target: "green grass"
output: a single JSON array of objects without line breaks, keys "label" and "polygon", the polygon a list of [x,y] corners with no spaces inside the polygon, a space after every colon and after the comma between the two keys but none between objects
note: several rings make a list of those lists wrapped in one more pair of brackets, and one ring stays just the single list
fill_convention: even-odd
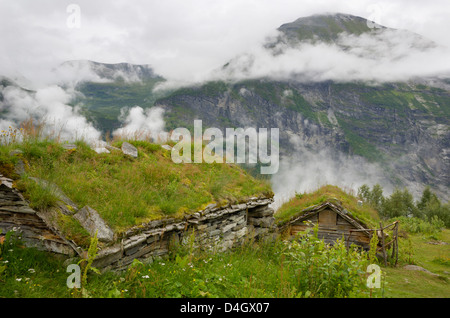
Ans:
[{"label": "green grass", "polygon": [[287,202],[282,205],[276,212],[275,217],[278,224],[281,225],[287,222],[294,217],[299,216],[302,211],[310,207],[329,201],[340,201],[341,205],[345,208],[360,220],[368,225],[376,225],[379,218],[377,211],[366,204],[358,205],[358,199],[352,194],[336,186],[331,185],[327,185],[321,187],[315,191],[310,193],[299,193]]},{"label": "green grass", "polygon": [[[287,242],[276,239],[257,242],[249,240],[235,249],[223,252],[193,250],[192,240],[183,246],[173,245],[167,256],[155,259],[152,263],[146,264],[136,261],[124,272],[89,273],[84,287],[92,298],[183,298],[187,297],[258,298],[335,297],[366,298],[448,298],[450,294],[449,271],[450,245],[429,244],[429,242],[441,242],[450,243],[450,230],[446,229],[432,237],[424,233],[409,234],[400,224],[401,235],[398,267],[385,267],[379,263],[383,274],[381,288],[371,290],[365,285],[368,274],[365,270],[368,264],[365,253],[354,251],[348,252],[343,244],[331,248],[316,240]],[[66,271],[67,263],[51,254],[23,247],[20,241],[8,239],[0,242],[0,297],[23,298],[51,298],[84,297],[80,290],[67,288],[66,282],[69,275]],[[411,263],[421,266],[440,276],[434,276],[424,272],[404,270],[403,266]],[[321,202],[324,198],[318,194],[311,202]]]},{"label": "green grass", "polygon": [[[387,285],[385,293],[385,297],[390,297],[399,298],[403,297],[412,298],[450,298],[450,264],[449,260],[450,254],[450,229],[445,229],[440,233],[438,241],[434,240],[427,235],[421,234],[411,234],[406,238],[400,239],[400,264],[396,267],[385,268]],[[420,266],[437,275],[432,275],[426,272],[418,271],[404,270],[403,266],[411,263]],[[445,242],[447,245],[430,244],[430,242],[434,243],[439,242]]]},{"label": "green grass", "polygon": [[[307,242],[299,249],[289,249],[287,244],[279,240],[256,243],[249,240],[232,251],[222,252],[209,252],[193,251],[190,245],[174,247],[168,257],[155,259],[150,265],[136,261],[124,272],[107,272],[99,275],[92,272],[88,276],[87,283],[84,287],[91,297],[100,298],[106,297],[135,298],[178,298],[182,297],[261,298],[325,297],[327,291],[321,288],[312,278],[318,275],[335,287],[340,296],[368,297],[369,292],[365,285],[365,274],[362,270],[366,263],[361,255],[347,254],[345,248],[327,247],[314,240]],[[66,285],[66,280],[69,275],[64,264],[53,256],[31,249],[23,249],[17,246],[0,256],[0,262],[8,261],[6,270],[0,278],[3,285],[0,291],[0,297],[82,297],[81,291],[74,289],[69,289]],[[319,268],[307,272],[299,271],[299,265],[295,260],[295,255],[304,251],[315,252],[310,261],[316,265],[327,266],[326,277]],[[356,270],[354,280],[338,282],[331,279],[342,276],[341,266],[350,266]],[[336,255],[335,260],[331,260],[331,255]],[[22,258],[27,258],[27,262],[21,262]],[[309,262],[303,264],[309,267]],[[32,274],[29,269],[34,269]]]},{"label": "green grass", "polygon": [[[55,184],[80,208],[87,205],[98,211],[105,221],[118,233],[131,227],[150,220],[168,217],[181,217],[186,213],[194,212],[211,203],[224,204],[238,202],[254,196],[272,194],[269,182],[254,178],[238,166],[230,164],[207,163],[197,164],[175,164],[171,158],[171,153],[158,145],[143,141],[130,141],[140,150],[137,160],[115,150],[108,154],[98,154],[83,142],[77,142],[77,150],[64,150],[60,144],[52,141],[35,141],[16,145],[10,145],[9,149],[17,148],[23,151],[22,157],[28,166],[27,175],[18,180],[17,184],[35,208],[47,208],[55,203],[55,196],[36,184],[29,176],[46,180]],[[14,160],[2,155],[5,159],[1,164],[8,166]],[[120,147],[121,142],[116,142],[115,146]]]}]

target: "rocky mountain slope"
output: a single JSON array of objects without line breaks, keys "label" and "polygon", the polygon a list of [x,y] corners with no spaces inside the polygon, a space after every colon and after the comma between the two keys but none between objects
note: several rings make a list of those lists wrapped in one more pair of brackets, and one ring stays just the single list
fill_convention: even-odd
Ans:
[{"label": "rocky mountain slope", "polygon": [[[346,179],[353,171],[362,174],[376,165],[368,179],[392,186],[406,186],[415,194],[419,195],[425,185],[429,185],[445,200],[449,200],[450,142],[449,122],[450,116],[450,81],[448,76],[432,76],[410,77],[407,81],[388,72],[404,61],[406,52],[426,54],[438,45],[410,31],[392,29],[370,23],[365,19],[345,14],[326,14],[302,18],[280,26],[278,36],[269,39],[258,51],[236,57],[217,70],[213,81],[167,91],[152,90],[165,79],[155,74],[150,67],[126,64],[105,64],[87,61],[71,61],[62,66],[81,76],[75,81],[77,94],[70,104],[80,106],[80,111],[104,133],[120,127],[121,109],[138,105],[145,109],[156,106],[163,108],[167,131],[179,127],[192,127],[194,119],[203,119],[203,127],[230,127],[279,128],[282,159],[297,158],[297,170],[311,170],[307,163],[315,162],[316,175],[326,172],[338,174],[337,178],[353,183],[368,181],[359,177]],[[293,179],[309,179],[311,175],[290,173]],[[9,111],[6,103],[0,95],[3,113]],[[11,83],[3,80],[1,92]],[[278,176],[282,181],[288,174]],[[387,67],[382,64],[387,60]]]},{"label": "rocky mountain slope", "polygon": [[[166,117],[170,128],[186,123],[192,123],[195,118],[202,119],[205,126],[220,127],[279,127],[283,157],[295,156],[307,152],[313,153],[308,159],[318,160],[319,153],[324,149],[332,162],[342,160],[342,154],[347,157],[361,157],[370,163],[375,163],[381,168],[378,172],[387,183],[393,186],[407,186],[414,194],[419,194],[425,185],[429,185],[445,199],[449,199],[449,158],[450,136],[449,132],[450,104],[449,78],[414,78],[406,81],[334,80],[323,80],[306,73],[295,73],[295,61],[292,60],[292,73],[287,77],[251,76],[253,69],[264,67],[263,63],[258,64],[258,56],[239,56],[227,63],[221,71],[227,74],[249,74],[248,78],[236,80],[221,80],[207,83],[198,87],[180,89],[169,96],[158,100],[155,104],[166,109]],[[379,40],[398,36],[408,38],[408,47],[423,52],[437,46],[433,42],[407,31],[389,29],[381,26],[371,27],[366,19],[342,14],[330,14],[298,19],[279,28],[280,35],[266,43],[265,48],[273,56],[277,57],[291,50],[301,50],[312,43],[337,46],[344,51],[355,50],[355,47],[347,47],[348,38],[357,38],[362,35]],[[396,58],[401,59],[398,49],[400,45],[393,41],[384,43],[386,51],[393,47],[392,54],[399,54]],[[351,40],[360,46],[357,54],[364,54],[371,51],[364,42]],[[386,37],[382,32],[392,32]],[[363,165],[353,169],[365,169]]]}]

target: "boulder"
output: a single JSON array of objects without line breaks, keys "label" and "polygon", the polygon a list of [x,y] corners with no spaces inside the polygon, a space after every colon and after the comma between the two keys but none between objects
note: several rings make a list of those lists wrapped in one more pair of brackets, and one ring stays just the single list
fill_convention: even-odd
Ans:
[{"label": "boulder", "polygon": [[10,151],[9,155],[11,156],[15,156],[18,155],[23,154],[23,151],[19,149],[15,149],[11,151]]},{"label": "boulder", "polygon": [[78,147],[74,144],[63,144],[62,147],[67,150],[70,150],[75,149]]},{"label": "boulder", "polygon": [[437,274],[433,273],[422,267],[415,265],[405,265],[403,268],[403,269],[408,270],[422,271],[427,273],[433,276],[440,276]]},{"label": "boulder", "polygon": [[137,158],[138,154],[137,148],[132,145],[131,144],[127,142],[123,142],[121,149],[124,154],[129,155],[135,158]]},{"label": "boulder", "polygon": [[92,149],[94,150],[94,151],[99,154],[104,153],[110,153],[110,151],[105,147],[97,147]]},{"label": "boulder", "polygon": [[104,242],[112,242],[114,238],[114,233],[111,229],[101,217],[96,210],[93,209],[88,206],[86,206],[74,213],[73,217],[80,222],[81,226],[88,231],[91,236],[94,236],[97,231],[97,237],[99,241]]},{"label": "boulder", "polygon": [[105,148],[106,148],[111,151],[114,150],[116,151],[120,151],[121,149],[107,144],[106,143]]}]

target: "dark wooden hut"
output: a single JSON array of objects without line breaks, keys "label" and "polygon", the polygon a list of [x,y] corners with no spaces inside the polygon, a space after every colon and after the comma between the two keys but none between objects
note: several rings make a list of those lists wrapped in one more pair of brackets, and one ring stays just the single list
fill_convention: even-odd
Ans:
[{"label": "dark wooden hut", "polygon": [[333,244],[338,239],[344,239],[348,245],[355,244],[367,250],[370,248],[370,241],[372,233],[369,227],[341,206],[340,204],[327,201],[327,202],[311,207],[301,211],[288,222],[284,224],[282,228],[288,235],[293,236],[300,232],[304,231],[309,227],[318,224],[318,237],[328,243]]}]

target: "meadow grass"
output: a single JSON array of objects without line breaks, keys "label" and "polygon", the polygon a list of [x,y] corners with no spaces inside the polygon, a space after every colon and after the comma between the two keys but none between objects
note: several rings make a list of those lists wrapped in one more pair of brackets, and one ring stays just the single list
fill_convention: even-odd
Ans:
[{"label": "meadow grass", "polygon": [[[365,285],[365,264],[364,255],[348,254],[345,247],[328,247],[315,240],[304,243],[300,249],[290,249],[290,244],[279,240],[256,242],[249,240],[235,249],[222,252],[193,250],[188,245],[174,247],[166,257],[155,258],[151,264],[144,264],[137,260],[126,270],[121,272],[89,273],[84,287],[90,297],[101,298],[199,298],[203,297],[214,298],[286,298],[309,297],[327,297],[327,290],[337,291],[334,297],[369,297],[369,291]],[[0,262],[6,262],[6,271],[0,276],[0,280],[3,285],[0,291],[0,297],[84,297],[80,289],[69,289],[66,285],[66,264],[47,253],[38,251],[31,248],[23,249],[16,243],[9,251],[0,256]],[[305,250],[316,251],[315,256],[311,257],[311,262],[296,261],[291,257],[298,256]],[[347,267],[351,268],[355,276],[340,280],[346,272]],[[319,278],[329,283],[326,289]],[[322,271],[322,266],[327,266],[327,271]]]},{"label": "meadow grass", "polygon": [[[197,211],[212,203],[219,205],[240,202],[255,196],[273,196],[269,181],[255,178],[237,165],[212,163],[192,164],[187,163],[175,164],[171,158],[171,153],[160,146],[146,141],[129,141],[138,148],[139,154],[138,158],[133,158],[124,154],[119,150],[98,154],[82,141],[76,142],[77,149],[64,150],[61,143],[50,140],[35,139],[0,147],[0,165],[4,174],[17,179],[16,184],[30,202],[31,206],[37,209],[44,209],[53,206],[57,199],[53,193],[29,177],[45,180],[58,186],[80,208],[87,205],[98,211],[104,220],[118,233],[131,227],[151,220],[168,217],[181,217],[185,214]],[[20,177],[13,172],[13,167],[18,158],[22,159],[27,167],[26,174]],[[23,151],[20,155],[11,157],[7,154],[15,148]],[[117,141],[112,144],[118,148],[123,141]]]},{"label": "meadow grass", "polygon": [[[198,250],[193,248],[193,238],[185,245],[173,245],[167,256],[154,258],[153,262],[145,264],[137,260],[123,272],[88,273],[84,287],[87,292],[83,294],[79,289],[70,289],[65,285],[68,275],[66,271],[67,263],[55,255],[32,248],[24,248],[21,242],[13,237],[0,242],[0,297],[35,298],[43,297],[58,298],[91,296],[97,298],[176,298],[184,297],[257,298],[337,297],[364,298],[372,297],[403,298],[423,297],[444,298],[449,296],[449,275],[450,265],[448,261],[450,237],[450,230],[444,229],[437,237],[422,233],[403,233],[400,242],[399,262],[396,267],[380,265],[383,274],[381,288],[370,290],[365,283],[368,276],[365,270],[369,262],[366,253],[356,250],[348,251],[342,242],[329,246],[311,236],[308,240],[283,241],[279,239],[259,241],[248,240],[231,250],[220,252],[212,250]],[[438,275],[432,275],[425,272],[404,270],[402,266],[412,263],[423,267]],[[438,243],[443,242],[448,244],[430,244],[430,242]]]}]

